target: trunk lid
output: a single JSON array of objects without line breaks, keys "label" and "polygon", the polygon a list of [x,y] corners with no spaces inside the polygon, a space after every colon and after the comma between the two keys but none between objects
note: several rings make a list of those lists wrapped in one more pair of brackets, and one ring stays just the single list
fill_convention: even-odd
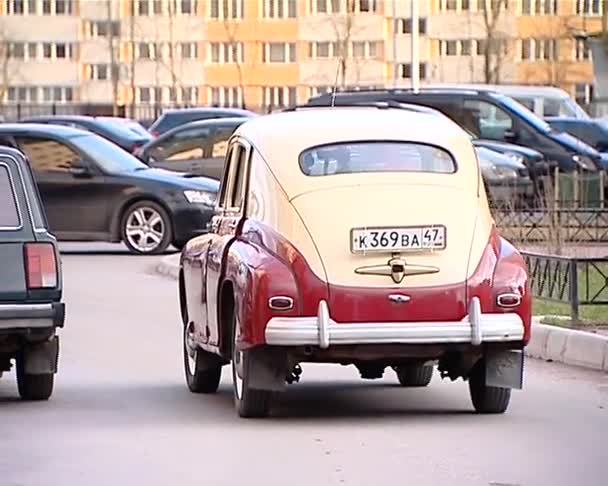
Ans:
[{"label": "trunk lid", "polygon": [[[330,292],[329,310],[334,320],[352,322],[422,320],[460,320],[465,314],[465,292],[469,255],[474,234],[478,208],[478,195],[468,187],[457,185],[422,184],[417,181],[410,183],[366,184],[338,187],[305,193],[293,199],[292,203],[302,218],[317,248],[326,271]],[[427,237],[427,243],[417,250],[395,251],[391,248],[380,251],[358,251],[362,247],[353,241],[365,231],[367,238],[376,230],[375,240],[389,240],[389,246],[395,242],[395,231],[405,228],[408,240]],[[444,227],[444,238],[435,239],[436,248],[429,247],[428,231]],[[402,232],[397,234],[397,244],[403,244],[405,240]],[[368,249],[373,242],[365,241]]]}]

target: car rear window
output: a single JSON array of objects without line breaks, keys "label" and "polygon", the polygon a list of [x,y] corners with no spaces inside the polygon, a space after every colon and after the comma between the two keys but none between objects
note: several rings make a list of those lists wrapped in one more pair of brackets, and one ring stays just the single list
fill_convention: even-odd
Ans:
[{"label": "car rear window", "polygon": [[5,164],[0,164],[0,230],[15,229],[19,228],[21,224],[17,202],[11,177],[8,168]]},{"label": "car rear window", "polygon": [[313,147],[302,152],[299,158],[299,165],[304,174],[310,176],[320,176],[344,174],[380,172],[424,172],[450,174],[456,172],[456,164],[451,154],[445,150],[435,146],[417,143],[405,142],[384,142],[368,141],[364,142],[340,143]]}]

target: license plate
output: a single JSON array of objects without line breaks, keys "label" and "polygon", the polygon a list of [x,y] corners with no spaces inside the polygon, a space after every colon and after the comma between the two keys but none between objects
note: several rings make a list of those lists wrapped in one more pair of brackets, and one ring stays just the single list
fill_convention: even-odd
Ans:
[{"label": "license plate", "polygon": [[446,248],[446,228],[442,225],[429,225],[427,226],[393,227],[389,227],[355,228],[351,230],[351,251],[355,253],[366,252],[395,252],[421,250],[427,249],[436,250],[441,250]]}]

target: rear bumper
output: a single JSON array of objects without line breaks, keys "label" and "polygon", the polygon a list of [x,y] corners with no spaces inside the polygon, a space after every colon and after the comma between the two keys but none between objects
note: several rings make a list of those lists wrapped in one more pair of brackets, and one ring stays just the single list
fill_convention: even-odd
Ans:
[{"label": "rear bumper", "polygon": [[337,323],[331,319],[326,302],[321,300],[317,317],[284,318],[274,317],[269,320],[265,332],[266,344],[281,346],[300,346],[305,345],[318,346],[323,350],[335,345],[372,344],[469,344],[521,342],[524,340],[524,325],[520,317],[515,313],[485,314],[481,313],[479,300],[476,296],[471,301],[468,314],[462,321],[440,322],[377,322],[355,323]]},{"label": "rear bumper", "polygon": [[54,303],[34,304],[0,304],[0,331],[16,329],[63,327],[65,318],[65,303],[55,302]]}]

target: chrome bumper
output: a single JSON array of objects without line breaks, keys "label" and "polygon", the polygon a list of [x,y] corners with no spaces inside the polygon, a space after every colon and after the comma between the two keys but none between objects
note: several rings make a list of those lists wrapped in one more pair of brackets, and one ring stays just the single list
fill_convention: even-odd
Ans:
[{"label": "chrome bumper", "polygon": [[64,303],[45,303],[43,304],[0,304],[0,330],[22,329],[35,328],[62,327],[64,323]]},{"label": "chrome bumper", "polygon": [[290,318],[273,317],[268,322],[265,332],[266,343],[270,345],[287,346],[309,345],[327,349],[331,345],[374,344],[434,344],[467,343],[478,345],[484,342],[499,342],[522,341],[524,336],[524,326],[520,317],[514,313],[482,314],[479,299],[475,296],[470,302],[468,315],[461,321],[393,322],[336,323],[330,316],[326,301],[320,301],[317,316]]}]

